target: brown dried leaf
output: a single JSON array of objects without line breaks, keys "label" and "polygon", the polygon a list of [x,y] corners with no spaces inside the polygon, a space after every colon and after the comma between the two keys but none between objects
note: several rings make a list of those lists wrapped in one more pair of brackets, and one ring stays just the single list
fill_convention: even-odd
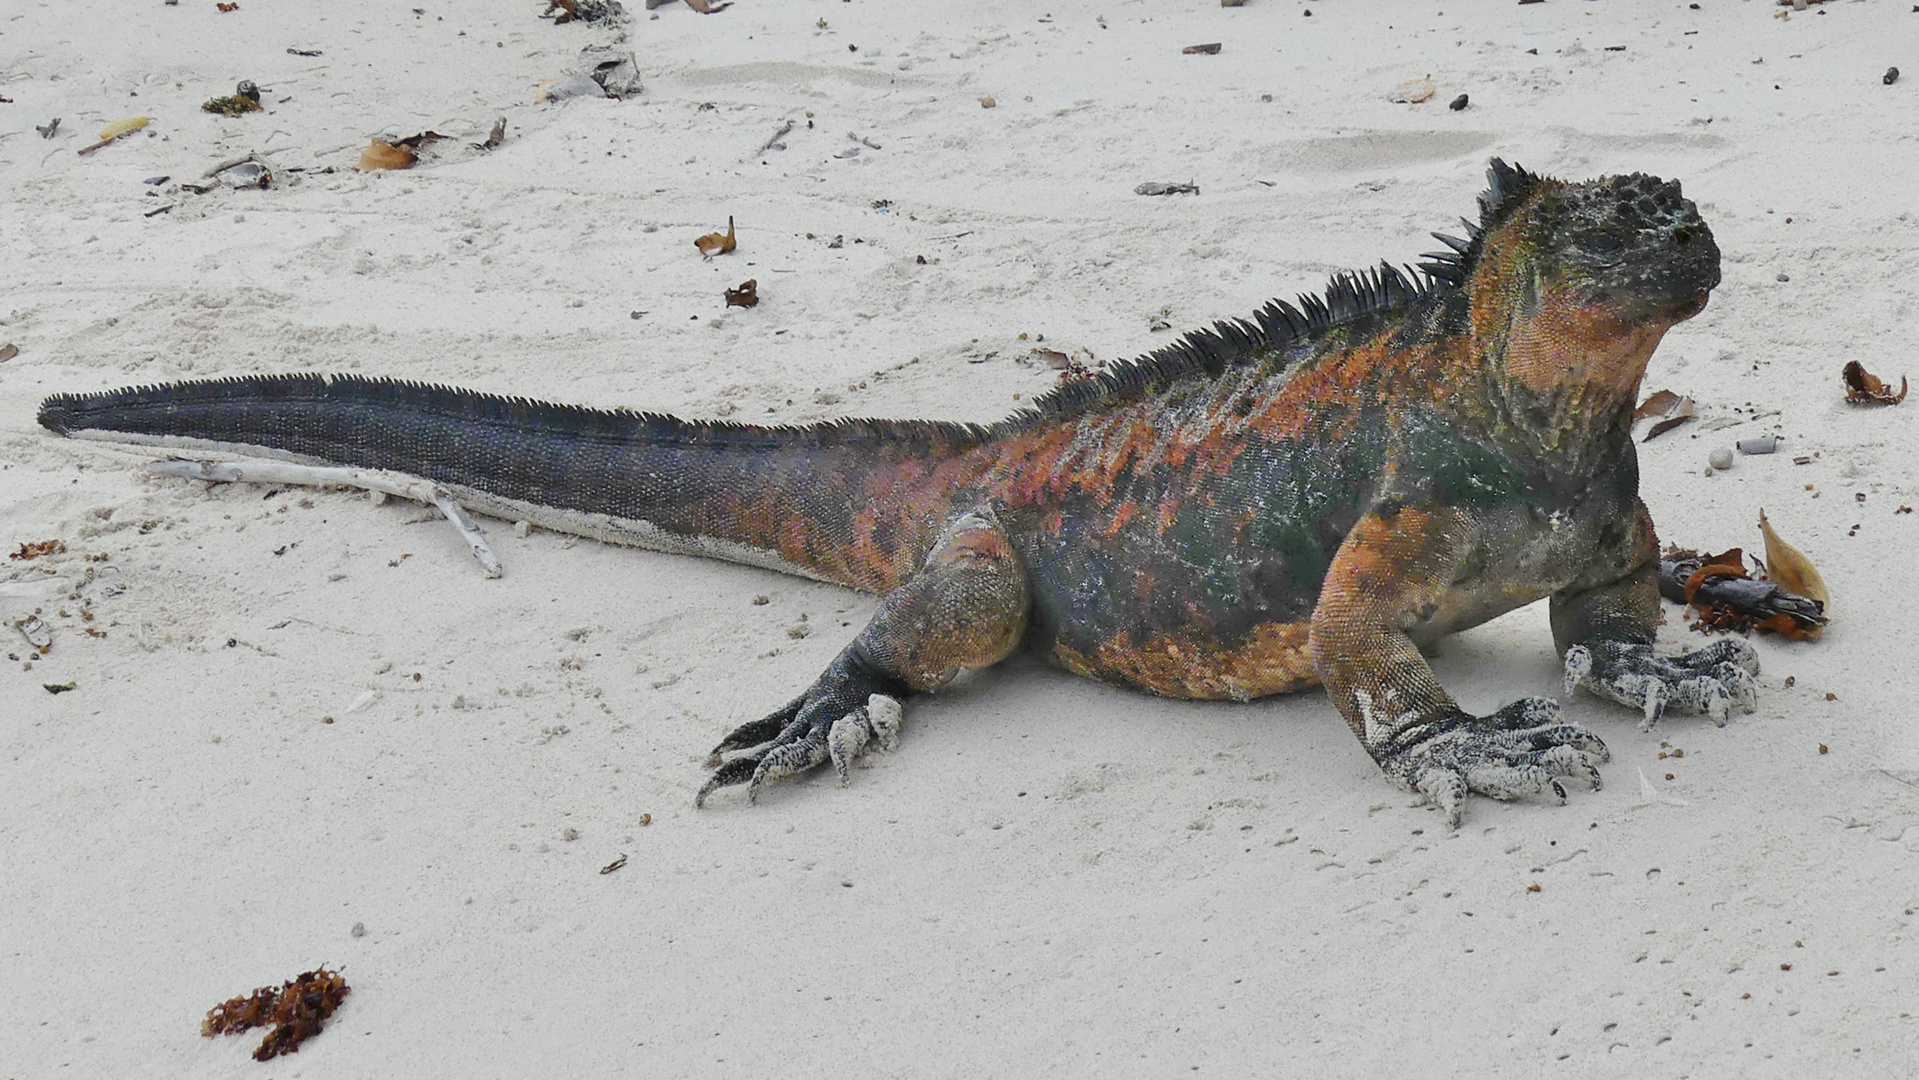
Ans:
[{"label": "brown dried leaf", "polygon": [[4,345],[0,345],[0,362],[4,362],[12,359],[19,354],[19,350],[16,344],[8,343]]},{"label": "brown dried leaf", "polygon": [[736,247],[736,240],[733,217],[729,215],[728,231],[723,235],[717,232],[706,234],[696,239],[694,243],[704,256],[709,257],[734,251]]},{"label": "brown dried leaf", "polygon": [[497,119],[489,135],[480,145],[485,149],[495,149],[503,143],[506,129],[506,121],[504,117]]},{"label": "brown dried leaf", "polygon": [[297,1052],[300,1043],[319,1032],[350,990],[340,973],[323,967],[302,973],[279,988],[261,987],[245,998],[234,998],[211,1009],[202,1025],[203,1036],[240,1033],[256,1026],[275,1025],[252,1056],[262,1062],[281,1054]]},{"label": "brown dried leaf", "polygon": [[370,145],[364,152],[356,168],[363,171],[407,169],[414,164],[417,156],[411,147],[391,144],[376,138],[371,140]]},{"label": "brown dried leaf", "polygon": [[19,551],[9,554],[9,558],[13,560],[27,561],[43,556],[63,553],[67,550],[64,542],[56,538],[38,542],[21,543]]},{"label": "brown dried leaf", "polygon": [[1669,389],[1663,389],[1654,393],[1638,406],[1633,415],[1634,420],[1662,414],[1680,399],[1680,395]]},{"label": "brown dried leaf", "polygon": [[1691,575],[1685,585],[1686,603],[1692,604],[1701,585],[1707,578],[1725,576],[1744,578],[1749,576],[1744,566],[1744,554],[1742,549],[1734,548],[1716,555],[1703,555],[1701,567]]},{"label": "brown dried leaf", "polygon": [[1895,405],[1904,400],[1908,387],[1906,378],[1902,376],[1900,389],[1896,394],[1892,392],[1889,385],[1874,375],[1866,371],[1858,361],[1851,361],[1843,368],[1842,377],[1847,389],[1847,401],[1853,404],[1878,404]]},{"label": "brown dried leaf", "polygon": [[270,1023],[270,1016],[280,993],[279,987],[263,987],[255,990],[250,996],[233,998],[209,1010],[202,1026],[202,1034],[206,1037],[225,1034],[235,1034]]},{"label": "brown dried leaf", "polygon": [[259,100],[256,92],[255,97],[237,94],[213,98],[203,103],[202,108],[205,112],[233,117],[237,117],[246,113],[262,110],[263,106]]},{"label": "brown dried leaf", "polygon": [[1691,398],[1681,396],[1670,390],[1662,390],[1653,394],[1634,411],[1634,420],[1650,417],[1657,418],[1642,441],[1648,442],[1659,435],[1692,419],[1695,414],[1695,404]]},{"label": "brown dried leaf", "polygon": [[725,299],[727,306],[749,308],[757,305],[759,301],[757,294],[757,279],[748,279],[739,286],[725,291]]},{"label": "brown dried leaf", "polygon": [[416,151],[427,143],[446,139],[449,137],[430,130],[426,130],[394,141],[392,145]]},{"label": "brown dried leaf", "polygon": [[[1766,548],[1766,578],[1788,591],[1818,601],[1824,614],[1830,613],[1829,591],[1820,574],[1803,552],[1781,539],[1772,528],[1762,508],[1759,521]],[[1800,635],[1786,635],[1795,638],[1799,636],[1816,639],[1824,629],[1822,625],[1805,631]]]},{"label": "brown dried leaf", "polygon": [[1801,640],[1816,639],[1823,631],[1823,625],[1807,626],[1786,613],[1780,612],[1752,624],[1756,630],[1772,632],[1791,640]]},{"label": "brown dried leaf", "polygon": [[1188,46],[1182,49],[1182,54],[1193,55],[1214,55],[1220,53],[1223,44],[1215,42]]}]

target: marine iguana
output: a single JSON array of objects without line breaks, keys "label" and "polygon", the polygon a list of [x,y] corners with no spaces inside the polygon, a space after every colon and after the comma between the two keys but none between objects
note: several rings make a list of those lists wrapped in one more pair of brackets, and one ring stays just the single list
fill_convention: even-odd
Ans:
[{"label": "marine iguana", "polygon": [[1028,646],[1071,672],[1171,697],[1244,700],[1319,684],[1390,780],[1427,795],[1456,827],[1468,791],[1504,799],[1549,791],[1563,803],[1565,775],[1597,783],[1606,745],[1547,698],[1527,697],[1483,717],[1468,714],[1443,690],[1420,652],[1439,638],[1546,597],[1568,684],[1641,709],[1648,728],[1668,709],[1726,717],[1755,703],[1755,655],[1735,639],[1669,658],[1656,654],[1658,544],[1639,489],[1630,418],[1648,359],[1668,329],[1701,311],[1720,278],[1718,247],[1681,185],[1638,173],[1568,184],[1492,160],[1478,219],[1417,267],[1338,274],[1322,295],[1280,302],[1054,392],[994,425],[847,419],[800,427],[762,427],[558,405],[396,380],[308,374],[236,377],[47,398],[39,422],[60,434],[395,470],[434,480],[476,511],[611,541],[755,564],[883,594],[874,617],[810,687],[765,718],[739,726],[718,745],[699,803],[718,787],[745,782],[752,802],[763,784],[832,762],[839,771],[873,739],[894,740],[901,701]]}]

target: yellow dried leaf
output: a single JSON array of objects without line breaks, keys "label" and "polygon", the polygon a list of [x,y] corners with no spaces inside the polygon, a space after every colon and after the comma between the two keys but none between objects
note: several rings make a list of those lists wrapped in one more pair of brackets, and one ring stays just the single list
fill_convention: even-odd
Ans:
[{"label": "yellow dried leaf", "polygon": [[728,231],[723,235],[716,232],[699,237],[693,242],[704,256],[732,252],[736,247],[736,242],[733,218],[729,215]]},{"label": "yellow dried leaf", "polygon": [[[1786,590],[1819,602],[1825,614],[1830,615],[1829,592],[1819,573],[1808,558],[1800,551],[1780,538],[1772,528],[1762,508],[1759,522],[1766,549],[1766,577]],[[1806,637],[1817,638],[1824,627],[1817,627],[1808,631]]]},{"label": "yellow dried leaf", "polygon": [[416,159],[416,154],[412,148],[402,145],[394,145],[375,138],[364,152],[356,168],[365,171],[404,169],[413,165]]},{"label": "yellow dried leaf", "polygon": [[105,141],[112,140],[124,135],[144,128],[149,122],[149,118],[145,116],[137,116],[116,121],[104,127],[100,134],[100,140]]}]

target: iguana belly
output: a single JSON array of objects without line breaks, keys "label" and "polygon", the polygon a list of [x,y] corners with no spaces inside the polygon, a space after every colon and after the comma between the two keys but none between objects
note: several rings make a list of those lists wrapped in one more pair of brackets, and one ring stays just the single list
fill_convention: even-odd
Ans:
[{"label": "iguana belly", "polygon": [[1301,622],[1260,624],[1245,641],[1229,646],[1194,628],[1179,628],[1135,637],[1124,631],[1086,653],[1054,638],[1046,654],[1049,659],[1075,674],[1118,683],[1174,698],[1242,700],[1314,686],[1318,682],[1309,641],[1309,623]]}]

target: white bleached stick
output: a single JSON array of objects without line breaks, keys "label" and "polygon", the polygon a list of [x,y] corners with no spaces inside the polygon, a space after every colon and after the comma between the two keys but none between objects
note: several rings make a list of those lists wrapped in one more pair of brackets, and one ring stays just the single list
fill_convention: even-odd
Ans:
[{"label": "white bleached stick", "polygon": [[391,471],[342,467],[310,466],[259,460],[220,462],[172,459],[149,464],[150,473],[211,482],[261,483],[316,487],[349,487],[432,503],[437,506],[463,537],[488,578],[499,578],[504,569],[470,515],[443,487],[425,479]]}]

